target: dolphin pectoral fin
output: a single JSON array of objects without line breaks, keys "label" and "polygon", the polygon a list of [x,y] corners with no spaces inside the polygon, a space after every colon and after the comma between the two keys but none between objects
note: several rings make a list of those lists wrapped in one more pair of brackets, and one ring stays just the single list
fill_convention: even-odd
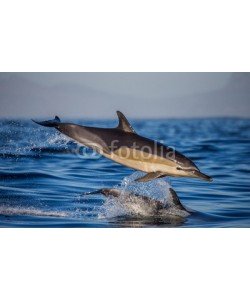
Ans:
[{"label": "dolphin pectoral fin", "polygon": [[125,116],[119,111],[117,111],[118,119],[119,119],[119,123],[117,127],[117,129],[119,129],[123,131],[128,132],[135,133],[135,131]]},{"label": "dolphin pectoral fin", "polygon": [[152,173],[147,173],[146,175],[135,180],[137,182],[145,182],[156,179],[162,176],[163,174],[160,172],[150,172]]}]

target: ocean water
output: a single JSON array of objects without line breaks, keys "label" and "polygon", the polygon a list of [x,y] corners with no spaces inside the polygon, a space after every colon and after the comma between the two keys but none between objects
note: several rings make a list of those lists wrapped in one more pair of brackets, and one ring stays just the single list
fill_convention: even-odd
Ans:
[{"label": "ocean water", "polygon": [[[250,227],[250,120],[233,118],[212,119],[192,119],[140,120],[130,120],[138,134],[160,141],[175,148],[194,161],[201,171],[213,177],[213,182],[209,183],[195,179],[181,178],[168,178],[160,179],[147,183],[134,183],[134,179],[142,174],[93,153],[68,139],[53,128],[42,127],[29,120],[0,120],[0,227],[206,227]],[[124,206],[122,201],[100,195],[85,195],[85,193],[104,188],[117,187],[125,191],[129,190],[152,197],[158,201],[166,201],[170,185],[176,191],[182,203],[192,212],[179,222],[147,215],[147,207],[138,205],[129,210]],[[94,121],[70,120],[76,123],[89,126],[108,127],[114,127],[118,121],[112,120]]]}]

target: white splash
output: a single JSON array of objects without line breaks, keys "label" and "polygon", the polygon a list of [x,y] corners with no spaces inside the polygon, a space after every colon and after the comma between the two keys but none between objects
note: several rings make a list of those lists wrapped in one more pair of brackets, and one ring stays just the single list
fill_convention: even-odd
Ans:
[{"label": "white splash", "polygon": [[9,216],[15,215],[34,216],[38,216],[57,217],[65,217],[69,216],[69,213],[68,212],[49,210],[44,210],[31,207],[26,208],[24,207],[18,207],[4,206],[0,206],[0,215]]},{"label": "white splash", "polygon": [[109,197],[105,199],[103,204],[100,208],[100,211],[97,218],[111,218],[123,216],[140,216],[145,217],[154,216],[156,211],[154,206],[147,203],[139,198],[131,197],[127,197],[127,193],[130,192],[141,195],[149,197],[166,204],[169,196],[169,192],[170,184],[164,179],[159,179],[151,181],[145,183],[141,183],[135,182],[135,179],[143,176],[143,172],[136,172],[131,175],[124,178],[119,188],[122,190],[122,195],[118,198]]},{"label": "white splash", "polygon": [[165,205],[169,196],[169,188],[171,188],[171,186],[168,181],[167,183],[167,178],[154,180],[143,183],[139,183],[134,180],[141,177],[146,174],[144,173],[140,172],[136,172],[131,175],[126,177],[122,180],[121,186],[122,190],[129,192],[129,191],[138,194],[150,197],[163,203]]}]

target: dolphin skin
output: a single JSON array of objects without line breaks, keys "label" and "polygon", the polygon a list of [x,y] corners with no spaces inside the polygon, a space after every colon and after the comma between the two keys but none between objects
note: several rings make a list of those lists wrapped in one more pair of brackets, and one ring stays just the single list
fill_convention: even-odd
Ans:
[{"label": "dolphin skin", "polygon": [[[104,188],[96,191],[84,193],[84,195],[102,194],[106,197],[111,197],[116,199],[132,213],[135,212],[139,212],[143,215],[147,214],[153,216],[168,216],[187,217],[190,213],[182,204],[178,196],[175,191],[171,187],[169,190],[169,195],[166,203],[156,200],[146,196],[140,195],[130,191],[124,191],[120,189],[114,188]],[[141,210],[137,209],[141,207]]]},{"label": "dolphin skin", "polygon": [[147,174],[135,181],[144,182],[167,176],[197,178],[208,181],[212,181],[211,177],[201,172],[198,168],[191,160],[172,148],[164,145],[158,142],[141,136],[137,134],[126,118],[121,112],[117,111],[119,122],[118,126],[115,128],[100,128],[83,126],[71,123],[62,123],[57,115],[54,120],[40,122],[32,120],[37,124],[48,127],[53,127],[70,138],[85,146],[90,148],[108,158],[118,163],[133,169],[145,172]]}]

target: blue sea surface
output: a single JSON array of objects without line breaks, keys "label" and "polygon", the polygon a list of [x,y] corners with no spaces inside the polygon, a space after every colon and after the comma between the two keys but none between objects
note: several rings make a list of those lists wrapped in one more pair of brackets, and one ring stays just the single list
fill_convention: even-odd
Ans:
[{"label": "blue sea surface", "polygon": [[[0,120],[0,227],[176,227],[250,227],[250,119],[226,118],[212,119],[206,119],[131,120],[132,125],[138,134],[161,142],[174,148],[193,160],[201,171],[213,177],[212,183],[189,178],[169,178],[160,179],[147,183],[130,184],[139,173],[93,153],[70,140],[52,128],[41,127],[30,120]],[[154,197],[164,197],[164,189],[171,185],[178,195],[182,203],[193,212],[183,222],[175,223],[157,219],[130,215],[119,205],[101,195],[84,195],[84,193],[93,191],[103,188],[118,187],[125,190],[129,185],[147,195]],[[76,120],[70,121],[84,125],[102,127],[115,127],[117,121],[113,120],[92,121]]]}]

